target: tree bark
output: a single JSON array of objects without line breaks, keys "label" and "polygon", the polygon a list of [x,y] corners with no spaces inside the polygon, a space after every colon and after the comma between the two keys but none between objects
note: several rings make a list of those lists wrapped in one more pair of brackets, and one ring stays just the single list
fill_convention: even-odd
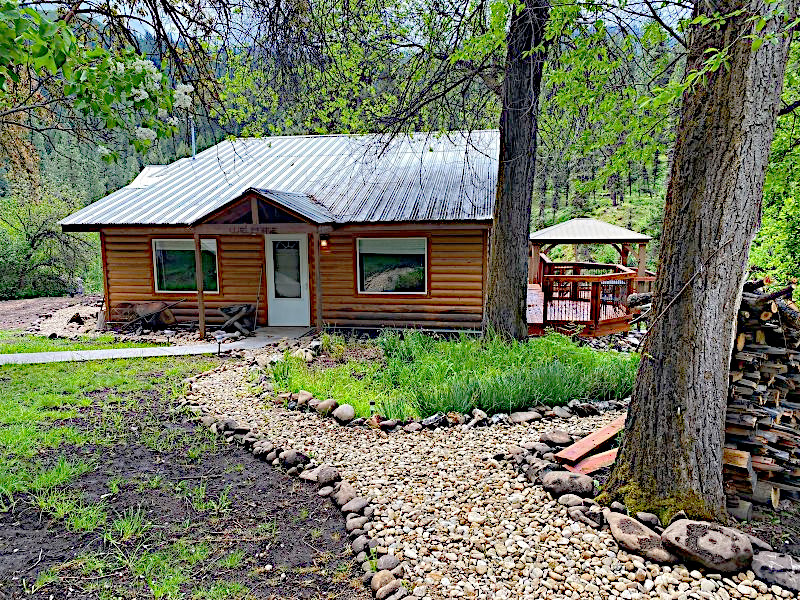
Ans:
[{"label": "tree bark", "polygon": [[778,111],[790,38],[782,34],[772,43],[767,41],[753,52],[748,36],[754,33],[752,15],[764,15],[769,21],[761,35],[780,30],[785,23],[774,15],[785,8],[792,19],[800,0],[785,0],[777,6],[761,0],[722,0],[722,4],[702,0],[695,9],[702,15],[729,14],[744,8],[740,15],[729,19],[720,27],[695,25],[690,37],[687,71],[701,69],[710,49],[730,47],[729,62],[684,93],[667,193],[662,241],[652,309],[654,320],[646,340],[619,455],[603,498],[622,497],[631,511],[651,510],[666,519],[682,508],[692,517],[726,519],[722,474],[722,453],[730,358],[750,245],[760,223],[763,184]]},{"label": "tree bark", "polygon": [[507,338],[526,339],[528,334],[526,314],[527,304],[527,261],[536,156],[538,107],[545,52],[534,49],[544,42],[545,26],[549,16],[549,0],[528,0],[512,16],[507,37],[508,43],[503,90],[503,106],[500,119],[500,148],[495,210],[491,233],[487,290],[484,314],[484,331],[492,330]]}]

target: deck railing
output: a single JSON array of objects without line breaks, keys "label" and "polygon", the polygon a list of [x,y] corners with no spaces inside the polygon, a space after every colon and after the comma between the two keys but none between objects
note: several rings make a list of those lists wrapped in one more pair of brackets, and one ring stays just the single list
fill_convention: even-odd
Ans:
[{"label": "deck railing", "polygon": [[636,290],[637,271],[622,265],[584,262],[563,263],[541,260],[541,278],[543,297],[543,322],[544,326],[571,323],[584,324],[595,330],[605,322],[623,320],[630,314],[627,305],[627,296]]}]

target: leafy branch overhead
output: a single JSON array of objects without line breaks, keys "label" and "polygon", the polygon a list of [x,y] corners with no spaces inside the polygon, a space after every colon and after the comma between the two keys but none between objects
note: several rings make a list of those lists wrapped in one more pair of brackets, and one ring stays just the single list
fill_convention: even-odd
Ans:
[{"label": "leafy branch overhead", "polygon": [[[138,150],[144,150],[158,137],[163,137],[175,130],[176,119],[171,112],[176,108],[189,108],[188,93],[192,88],[184,86],[172,87],[168,77],[153,62],[129,47],[112,51],[87,38],[80,38],[64,19],[56,20],[31,8],[22,8],[15,0],[5,0],[0,6],[0,88],[4,92],[0,98],[0,124],[5,130],[69,131],[83,139],[107,139],[109,132],[122,130],[132,134],[131,141]],[[115,150],[104,150],[103,154],[110,158],[116,155]]]}]

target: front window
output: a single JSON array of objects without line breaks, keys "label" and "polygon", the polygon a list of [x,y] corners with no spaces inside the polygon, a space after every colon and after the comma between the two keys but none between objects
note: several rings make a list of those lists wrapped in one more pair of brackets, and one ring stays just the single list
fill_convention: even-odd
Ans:
[{"label": "front window", "polygon": [[427,293],[427,238],[362,238],[357,240],[358,287],[360,293]]},{"label": "front window", "polygon": [[[194,239],[166,239],[153,241],[153,249],[156,292],[197,292],[196,279],[195,244]],[[218,292],[217,257],[217,248],[216,239],[205,240],[201,241],[201,253],[203,269],[203,287],[205,292]]]}]

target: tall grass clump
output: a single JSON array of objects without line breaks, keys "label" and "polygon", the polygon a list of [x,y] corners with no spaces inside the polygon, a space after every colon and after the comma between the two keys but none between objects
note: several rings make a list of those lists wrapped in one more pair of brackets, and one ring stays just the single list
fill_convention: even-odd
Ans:
[{"label": "tall grass clump", "polygon": [[402,336],[387,331],[379,340],[388,362],[382,374],[396,387],[407,390],[420,416],[449,411],[467,412],[476,407],[490,413],[514,411],[537,404],[562,405],[574,399],[601,400],[624,397],[630,394],[638,365],[638,356],[610,351],[600,352],[587,347],[580,347],[565,335],[553,334],[523,342],[508,342],[497,336],[489,336],[483,339],[464,335],[452,340],[439,340],[419,332],[410,332]]},{"label": "tall grass clump", "polygon": [[320,398],[332,397],[340,403],[351,403],[359,416],[369,416],[369,400],[374,399],[380,414],[392,418],[423,417],[440,412],[468,412],[477,407],[489,413],[508,412],[536,405],[563,405],[574,399],[599,400],[625,397],[631,392],[639,359],[637,355],[608,351],[602,352],[579,346],[566,336],[553,334],[523,342],[508,342],[497,336],[477,337],[465,335],[447,339],[412,331],[402,333],[384,332],[376,342],[383,351],[384,362],[355,360],[329,368],[309,368],[302,360],[289,358],[274,367],[273,374],[279,387],[296,392],[304,388]]}]

